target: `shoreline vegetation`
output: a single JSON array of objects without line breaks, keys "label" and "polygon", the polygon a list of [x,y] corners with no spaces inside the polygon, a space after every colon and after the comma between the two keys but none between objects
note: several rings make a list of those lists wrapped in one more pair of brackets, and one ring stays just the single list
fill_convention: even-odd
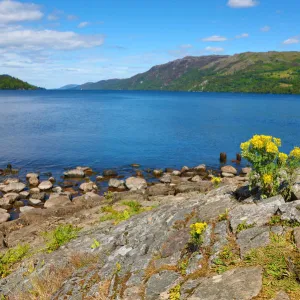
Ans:
[{"label": "shoreline vegetation", "polygon": [[[287,154],[280,152],[281,140],[272,136],[256,135],[241,145],[242,157],[248,160],[252,167],[237,168],[231,164],[224,163],[219,170],[211,171],[203,164],[191,168],[186,166],[178,170],[168,168],[164,170],[157,169],[145,170],[138,164],[131,165],[136,174],[121,179],[115,169],[103,170],[102,174],[96,174],[90,167],[79,167],[65,171],[61,179],[29,172],[22,181],[18,176],[18,170],[9,165],[0,172],[0,292],[2,299],[33,299],[46,300],[54,298],[87,299],[159,299],[163,297],[173,300],[188,299],[245,299],[284,299],[297,300],[300,296],[300,209],[300,148],[296,147]],[[16,206],[21,212],[18,218],[11,220],[8,211]],[[100,196],[99,183],[106,181],[109,189]],[[220,160],[225,160],[225,153],[221,153]],[[237,154],[237,165],[240,159]]]}]

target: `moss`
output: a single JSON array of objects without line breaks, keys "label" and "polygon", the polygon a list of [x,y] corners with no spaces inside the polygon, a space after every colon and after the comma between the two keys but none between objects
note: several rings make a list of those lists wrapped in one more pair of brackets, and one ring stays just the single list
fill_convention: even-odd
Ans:
[{"label": "moss", "polygon": [[236,231],[238,233],[242,231],[247,229],[252,228],[256,225],[254,224],[247,224],[246,221],[244,221],[238,225]]},{"label": "moss", "polygon": [[227,208],[224,213],[219,215],[218,218],[218,220],[219,222],[224,221],[228,219],[229,210]]},{"label": "moss", "polygon": [[286,220],[282,220],[280,215],[276,215],[272,216],[268,224],[268,225],[273,226],[279,225],[291,227],[299,227],[300,225],[300,223],[298,221],[294,220],[295,221]]},{"label": "moss", "polygon": [[73,226],[74,225],[69,224],[67,225],[60,225],[56,228],[53,230],[48,232],[44,232],[42,235],[46,241],[46,248],[45,250],[50,253],[51,252],[56,250],[61,246],[67,243],[71,240],[77,237],[80,230],[81,229]]},{"label": "moss", "polygon": [[10,274],[14,265],[19,262],[28,255],[30,248],[31,247],[27,244],[22,244],[24,245],[18,245],[15,247],[10,249],[4,253],[0,255],[0,275],[1,277],[5,277]]},{"label": "moss", "polygon": [[172,300],[180,300],[180,295],[181,297],[180,290],[181,292],[181,287],[179,284],[177,285],[171,289],[170,288],[169,295],[169,299]]},{"label": "moss", "polygon": [[91,249],[95,249],[100,247],[100,242],[98,240],[94,239],[93,238],[93,242],[91,246]]}]

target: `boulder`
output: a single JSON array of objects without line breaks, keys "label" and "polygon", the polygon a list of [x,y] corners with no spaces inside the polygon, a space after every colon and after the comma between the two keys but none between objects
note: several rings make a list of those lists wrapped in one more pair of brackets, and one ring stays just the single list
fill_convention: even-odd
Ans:
[{"label": "boulder", "polygon": [[50,198],[45,202],[44,206],[45,208],[58,207],[69,205],[71,205],[72,204],[68,196],[58,195]]},{"label": "boulder", "polygon": [[54,184],[56,181],[57,180],[53,177],[49,177],[49,179],[48,180],[52,183]]},{"label": "boulder", "polygon": [[10,217],[10,214],[5,212],[0,212],[0,224],[1,224],[8,221]]},{"label": "boulder", "polygon": [[182,173],[187,172],[189,169],[189,167],[185,166],[183,166],[181,170]]},{"label": "boulder", "polygon": [[20,198],[25,199],[29,196],[30,193],[27,191],[23,191],[19,193],[20,197]]},{"label": "boulder", "polygon": [[163,170],[159,169],[155,169],[154,171],[153,169],[153,175],[157,177],[161,176],[163,174]]},{"label": "boulder", "polygon": [[235,177],[235,175],[231,173],[223,172],[222,173],[222,177],[230,178]]},{"label": "boulder", "polygon": [[37,187],[39,185],[39,181],[38,177],[35,177],[33,176],[29,178],[28,181],[30,185],[30,186]]},{"label": "boulder", "polygon": [[5,180],[4,183],[6,185],[10,184],[11,183],[19,183],[20,182],[19,178],[9,178]]},{"label": "boulder", "polygon": [[174,170],[172,173],[173,176],[180,176],[181,175],[181,171],[178,170]]},{"label": "boulder", "polygon": [[206,165],[205,164],[201,164],[194,168],[196,171],[202,172],[206,172]]},{"label": "boulder", "polygon": [[201,177],[199,175],[195,175],[197,176],[192,177],[191,181],[194,182],[198,182],[202,181]]},{"label": "boulder", "polygon": [[114,188],[118,188],[123,186],[124,185],[124,181],[123,180],[119,180],[114,178],[111,178],[108,183],[108,186]]},{"label": "boulder", "polygon": [[33,199],[31,198],[28,200],[29,204],[34,205],[38,205],[42,204],[42,201],[37,199]]},{"label": "boulder", "polygon": [[147,187],[147,183],[146,180],[142,178],[131,177],[126,179],[125,184],[128,189],[132,191],[145,189]]},{"label": "boulder", "polygon": [[243,268],[236,268],[228,271],[220,275],[216,275],[211,277],[205,278],[201,278],[200,283],[194,290],[191,295],[185,299],[192,300],[202,300],[206,299],[213,300],[234,300],[232,299],[241,300],[250,300],[257,296],[260,292],[262,287],[262,267],[245,267]]},{"label": "boulder", "polygon": [[40,189],[36,187],[37,188],[31,188],[29,191],[30,194],[40,193]]},{"label": "boulder", "polygon": [[13,206],[13,205],[10,200],[9,198],[0,198],[0,208],[7,210],[12,208]]},{"label": "boulder", "polygon": [[227,166],[223,166],[221,169],[222,172],[225,173],[229,173],[235,175],[237,174],[237,170],[232,166],[228,165]]},{"label": "boulder", "polygon": [[97,176],[96,179],[96,181],[100,181],[104,180],[104,177],[102,176]]},{"label": "boulder", "polygon": [[87,192],[87,193],[81,196],[75,197],[72,202],[73,203],[76,205],[84,205],[88,207],[93,207],[99,205],[103,199],[105,198],[97,194],[91,192]]},{"label": "boulder", "polygon": [[103,171],[103,176],[106,177],[114,177],[118,176],[118,174],[116,170],[108,169]]},{"label": "boulder", "polygon": [[97,190],[98,189],[97,185],[93,182],[85,182],[87,183],[82,183],[79,188],[81,190],[85,192],[90,192],[94,190]]},{"label": "boulder", "polygon": [[47,181],[42,181],[38,186],[38,187],[41,191],[50,190],[53,186],[52,181],[51,183],[48,179]]},{"label": "boulder", "polygon": [[60,193],[64,190],[59,186],[55,186],[57,187],[53,187],[52,190],[54,193]]},{"label": "boulder", "polygon": [[26,179],[28,180],[32,177],[34,177],[39,178],[39,174],[35,173],[29,173],[26,175]]},{"label": "boulder", "polygon": [[9,184],[4,186],[2,189],[3,192],[6,193],[14,192],[18,193],[22,191],[26,188],[26,185],[20,182],[15,182],[17,183],[9,183]]},{"label": "boulder", "polygon": [[26,213],[27,212],[36,209],[34,207],[26,206],[22,207],[20,207],[20,212],[22,213]]},{"label": "boulder", "polygon": [[37,192],[39,193],[34,193],[30,195],[30,197],[31,199],[44,200],[46,195],[44,192]]},{"label": "boulder", "polygon": [[85,177],[85,174],[83,170],[77,169],[74,169],[64,172],[64,177],[71,178],[81,178]]},{"label": "boulder", "polygon": [[164,174],[159,180],[160,182],[165,183],[171,183],[171,175],[169,174]]},{"label": "boulder", "polygon": [[20,196],[18,193],[8,193],[4,195],[4,196],[5,199],[9,199],[9,202],[12,204],[21,197]]}]

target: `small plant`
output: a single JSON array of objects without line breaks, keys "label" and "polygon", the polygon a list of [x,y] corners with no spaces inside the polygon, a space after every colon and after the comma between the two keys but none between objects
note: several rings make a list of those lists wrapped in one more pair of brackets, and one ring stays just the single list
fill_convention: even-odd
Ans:
[{"label": "small plant", "polygon": [[203,222],[205,223],[198,222],[190,225],[190,229],[191,243],[195,245],[201,245],[203,242],[203,234],[207,227],[207,223]]},{"label": "small plant", "polygon": [[107,201],[112,201],[114,196],[114,193],[110,191],[108,191],[104,193],[104,196]]},{"label": "small plant", "polygon": [[224,221],[228,219],[229,211],[227,208],[224,213],[219,215],[218,218],[218,220],[219,222]]},{"label": "small plant", "polygon": [[268,224],[268,225],[272,226],[277,225],[281,225],[291,227],[299,227],[300,225],[300,223],[298,221],[294,220],[283,220],[282,221],[281,216],[277,215],[273,215],[275,216],[272,216]]},{"label": "small plant", "polygon": [[180,300],[181,292],[181,287],[179,284],[177,285],[171,289],[170,288],[169,295],[169,300]]},{"label": "small plant", "polygon": [[118,262],[117,261],[115,268],[114,274],[116,274],[120,273],[122,267],[120,263]]},{"label": "small plant", "polygon": [[93,242],[91,246],[91,249],[95,249],[100,247],[100,242],[95,239],[93,239]]},{"label": "small plant", "polygon": [[247,224],[246,221],[244,221],[238,225],[236,231],[238,233],[242,231],[247,229],[252,228],[256,225],[254,224]]},{"label": "small plant", "polygon": [[0,255],[0,275],[2,278],[5,277],[10,274],[13,265],[19,262],[28,254],[30,247],[27,243],[23,245],[17,245],[16,247],[12,248],[11,248],[3,254]]},{"label": "small plant", "polygon": [[78,232],[80,231],[80,228],[74,227],[74,226],[70,224],[68,225],[60,225],[55,229],[49,232],[46,232],[41,235],[43,235],[45,240],[46,240],[46,251],[50,253],[51,252],[56,250],[61,246],[67,243],[78,236]]},{"label": "small plant", "polygon": [[214,185],[216,188],[220,186],[221,181],[222,181],[220,177],[217,177],[213,176],[211,180],[211,181]]},{"label": "small plant", "polygon": [[272,216],[269,222],[269,225],[276,225],[281,224],[281,216],[277,215],[273,215],[275,216]]},{"label": "small plant", "polygon": [[181,260],[180,260],[178,264],[178,268],[180,271],[182,275],[186,275],[186,270],[188,266],[188,259],[186,258]]},{"label": "small plant", "polygon": [[[295,171],[300,165],[300,147],[295,147],[288,155],[279,151],[279,147],[281,146],[281,139],[270,136],[262,135],[254,135],[251,139],[241,144],[242,156],[250,162],[252,166],[252,170],[249,177],[250,183],[250,188],[260,187],[262,193],[260,197],[265,198],[279,194],[279,192],[283,193],[286,198],[290,198],[292,188],[295,178]],[[284,189],[281,190],[281,182],[285,181]]]}]

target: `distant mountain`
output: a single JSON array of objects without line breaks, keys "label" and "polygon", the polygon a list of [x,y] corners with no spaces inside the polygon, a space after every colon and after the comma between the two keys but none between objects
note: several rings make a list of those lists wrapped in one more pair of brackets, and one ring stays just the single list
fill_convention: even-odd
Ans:
[{"label": "distant mountain", "polygon": [[75,89],[80,85],[76,84],[68,84],[70,85],[66,85],[64,86],[59,88],[59,90],[66,90]]},{"label": "distant mountain", "polygon": [[6,75],[0,75],[0,90],[32,90],[41,89],[37,87],[21,80],[20,79],[4,74]]},{"label": "distant mountain", "polygon": [[85,90],[158,90],[181,91],[225,92],[246,92],[269,93],[300,93],[300,52],[265,52],[261,53],[247,52],[231,56],[221,55],[215,55],[195,57],[190,56],[153,67],[147,72],[139,74],[127,79],[116,79],[104,80],[94,83],[87,83],[74,88]]}]

